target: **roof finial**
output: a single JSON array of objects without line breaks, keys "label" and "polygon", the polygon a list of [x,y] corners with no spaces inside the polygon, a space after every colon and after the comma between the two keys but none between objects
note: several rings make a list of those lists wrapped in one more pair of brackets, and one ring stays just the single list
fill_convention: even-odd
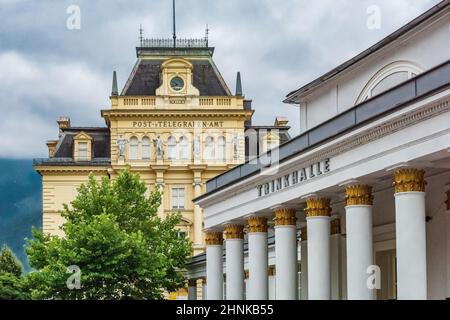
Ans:
[{"label": "roof finial", "polygon": [[209,34],[210,28],[209,30],[208,24],[206,24],[205,35],[206,47],[210,46],[208,45],[209,39]]},{"label": "roof finial", "polygon": [[142,27],[142,24],[140,24],[140,30],[139,28],[140,36],[139,35],[140,43],[140,47],[143,47],[143,31],[144,31]]},{"label": "roof finial", "polygon": [[116,71],[113,71],[113,75],[112,90],[111,95],[114,96],[118,96],[118,91],[117,78]]},{"label": "roof finial", "polygon": [[241,76],[240,72],[237,72],[236,87],[236,91],[235,96],[243,96],[243,93],[241,80]]},{"label": "roof finial", "polygon": [[174,49],[176,46],[176,7],[175,0],[173,0],[173,41]]}]

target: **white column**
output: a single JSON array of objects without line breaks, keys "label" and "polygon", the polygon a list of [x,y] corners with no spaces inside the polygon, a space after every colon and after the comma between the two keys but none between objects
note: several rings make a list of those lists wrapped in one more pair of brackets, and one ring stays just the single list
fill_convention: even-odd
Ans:
[{"label": "white column", "polygon": [[195,279],[190,279],[188,282],[188,300],[197,300],[197,280]]},{"label": "white column", "polygon": [[280,208],[275,211],[275,246],[276,268],[276,300],[296,300],[298,288],[297,273],[298,273],[297,250],[296,223],[295,210]]},{"label": "white column", "polygon": [[268,278],[268,293],[269,291],[268,298],[270,300],[276,300],[276,285],[275,287],[276,281],[276,272],[275,267],[271,267],[270,269],[269,267]]},{"label": "white column", "polygon": [[207,300],[207,283],[206,279],[203,279],[202,282],[202,298],[203,300]]},{"label": "white column", "polygon": [[226,242],[225,240],[226,248],[226,300],[243,300],[244,286],[244,264],[243,241],[243,227],[238,225],[228,225],[225,230]]},{"label": "white column", "polygon": [[[203,240],[202,227],[203,221],[202,210],[198,204],[194,205],[194,246],[200,249],[203,245]],[[196,198],[200,196],[202,192],[201,179],[199,180],[201,181],[194,182],[194,197]]]},{"label": "white column", "polygon": [[268,300],[268,255],[267,232],[267,218],[252,217],[248,219],[248,254],[249,276],[247,284],[247,300]]},{"label": "white column", "polygon": [[207,295],[208,300],[223,300],[223,244],[222,233],[216,232],[210,232],[206,234],[206,241],[207,277],[208,286]]},{"label": "white column", "polygon": [[369,288],[367,284],[369,276],[367,272],[368,267],[373,265],[373,249],[372,198],[372,187],[365,185],[355,185],[346,187],[346,223],[347,245],[347,296],[348,300],[372,300],[375,296],[374,290]]},{"label": "white column", "polygon": [[341,281],[341,239],[340,224],[340,220],[338,217],[331,220],[330,223],[331,232],[330,239],[330,252],[331,284],[331,300],[342,300]]},{"label": "white column", "polygon": [[307,249],[307,228],[306,226],[301,228],[301,240],[300,244],[301,250],[301,300],[308,300],[308,261],[307,256],[308,258]]},{"label": "white column", "polygon": [[397,291],[399,300],[422,300],[427,299],[427,280],[426,257],[425,193],[424,171],[413,169],[402,169],[395,172],[395,193],[396,227],[397,265]]},{"label": "white column", "polygon": [[330,268],[330,215],[331,209],[329,203],[330,199],[311,199],[307,199],[307,208],[305,209],[308,233],[308,292],[309,300],[329,300],[331,296],[331,289],[330,285],[331,279]]}]

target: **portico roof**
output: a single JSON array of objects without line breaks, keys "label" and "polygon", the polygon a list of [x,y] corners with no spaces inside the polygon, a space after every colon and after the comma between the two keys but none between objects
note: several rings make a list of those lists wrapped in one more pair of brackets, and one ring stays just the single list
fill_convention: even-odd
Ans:
[{"label": "portico roof", "polygon": [[[303,153],[339,136],[356,129],[363,125],[376,120],[385,115],[400,109],[413,102],[424,98],[436,92],[441,91],[450,86],[450,59],[446,62],[398,85],[383,93],[363,102],[353,107],[320,125],[304,133],[281,145],[277,148],[257,158],[270,157],[271,153],[278,153],[278,158],[280,164],[293,157]],[[194,199],[195,203],[209,197],[215,193],[245,179],[260,173],[262,169],[273,164],[262,165],[258,160],[256,164],[247,162],[228,171],[208,181],[206,193]]]}]

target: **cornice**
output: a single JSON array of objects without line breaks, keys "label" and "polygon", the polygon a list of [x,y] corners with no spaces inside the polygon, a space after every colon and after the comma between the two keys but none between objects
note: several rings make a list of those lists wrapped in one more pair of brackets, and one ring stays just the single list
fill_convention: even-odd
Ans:
[{"label": "cornice", "polygon": [[176,110],[172,109],[147,109],[143,110],[137,109],[109,109],[107,110],[101,110],[102,117],[113,119],[114,118],[169,118],[173,117],[194,118],[200,117],[209,118],[221,117],[246,118],[253,116],[253,111],[248,111],[236,109],[227,110],[225,109],[209,109],[207,110],[191,109]]},{"label": "cornice", "polygon": [[47,173],[45,174],[52,173],[84,173],[97,172],[108,173],[108,168],[109,170],[110,166],[91,166],[80,167],[72,166],[35,166],[35,170],[40,173]]}]

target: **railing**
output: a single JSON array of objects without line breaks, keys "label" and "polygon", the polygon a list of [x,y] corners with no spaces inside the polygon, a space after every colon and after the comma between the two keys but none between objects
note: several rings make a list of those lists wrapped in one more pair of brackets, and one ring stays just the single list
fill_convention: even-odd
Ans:
[{"label": "railing", "polygon": [[208,48],[208,39],[176,39],[176,42],[172,39],[142,39],[141,44],[141,48]]},{"label": "railing", "polygon": [[[118,97],[117,104],[118,107],[156,107],[156,97],[154,96],[141,97],[135,96],[131,96],[127,97]],[[241,106],[243,102],[239,101],[239,98],[231,97],[199,97],[199,103],[200,107],[213,107],[211,106],[224,107]],[[186,97],[171,97],[169,101],[170,104],[186,104]]]}]

